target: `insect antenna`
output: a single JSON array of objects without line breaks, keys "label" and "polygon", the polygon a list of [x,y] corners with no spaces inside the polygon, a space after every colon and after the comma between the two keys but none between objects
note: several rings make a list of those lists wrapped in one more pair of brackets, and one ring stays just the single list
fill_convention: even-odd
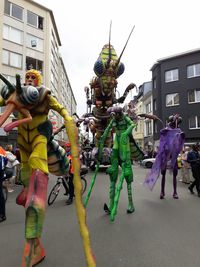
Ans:
[{"label": "insect antenna", "polygon": [[117,67],[119,63],[122,56],[127,45],[130,38],[135,27],[135,25],[134,25],[129,35],[124,47],[117,61],[116,65]]}]

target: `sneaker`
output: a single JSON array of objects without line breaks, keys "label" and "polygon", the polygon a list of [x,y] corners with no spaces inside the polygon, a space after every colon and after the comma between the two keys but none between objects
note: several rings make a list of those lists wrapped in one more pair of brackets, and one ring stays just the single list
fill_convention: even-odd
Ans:
[{"label": "sneaker", "polygon": [[110,210],[107,205],[106,203],[105,203],[103,208],[106,213],[109,214],[110,214]]},{"label": "sneaker", "polygon": [[9,194],[10,193],[14,192],[14,190],[12,189],[8,189]]},{"label": "sneaker", "polygon": [[73,199],[69,198],[66,202],[67,205],[71,205],[73,203]]},{"label": "sneaker", "polygon": [[2,222],[6,220],[6,216],[5,215],[0,217],[0,222]]},{"label": "sneaker", "polygon": [[160,199],[164,199],[165,198],[165,194],[164,193],[160,193]]},{"label": "sneaker", "polygon": [[174,193],[173,196],[174,199],[179,199],[178,194],[176,193]]},{"label": "sneaker", "polygon": [[193,189],[189,186],[188,189],[189,190],[191,194],[195,194],[194,193]]}]

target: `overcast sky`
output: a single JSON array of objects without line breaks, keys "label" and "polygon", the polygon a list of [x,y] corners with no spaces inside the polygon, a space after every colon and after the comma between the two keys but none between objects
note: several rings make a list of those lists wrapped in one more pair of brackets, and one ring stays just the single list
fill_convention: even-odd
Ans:
[{"label": "overcast sky", "polygon": [[[118,91],[122,94],[127,85],[132,82],[138,86],[147,81],[151,81],[151,75],[150,68],[158,59],[198,48],[200,47],[200,0],[169,0],[165,1],[157,0],[126,0],[122,1],[116,0],[67,0],[35,0],[53,11],[62,45],[60,49],[69,78],[77,103],[77,109],[79,116],[86,112],[86,100],[84,91],[84,87],[89,85],[90,81],[94,75],[93,66],[104,44],[108,43],[110,21],[112,20],[112,26],[111,43],[119,56],[124,46],[131,29],[135,24],[135,28],[124,53],[121,60],[125,65],[125,72],[118,79]],[[137,93],[135,91],[129,96],[128,100]]]}]

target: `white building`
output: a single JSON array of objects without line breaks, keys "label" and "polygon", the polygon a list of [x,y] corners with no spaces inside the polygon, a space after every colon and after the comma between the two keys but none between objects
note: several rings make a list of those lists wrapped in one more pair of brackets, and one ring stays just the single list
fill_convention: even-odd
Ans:
[{"label": "white building", "polygon": [[[46,87],[50,88],[53,94],[58,98],[59,102],[66,107],[71,116],[76,110],[76,102],[65,68],[62,58],[59,52],[59,48],[61,44],[53,13],[51,10],[31,0],[0,0],[0,28],[2,29],[0,37],[0,73],[4,75],[10,82],[15,83],[15,74],[17,73],[21,75],[23,83],[26,70],[33,68],[38,70],[41,72],[43,79],[43,83]],[[50,118],[56,121],[56,127],[61,125],[62,121],[57,114],[50,114]],[[1,128],[0,135],[5,135]]]}]

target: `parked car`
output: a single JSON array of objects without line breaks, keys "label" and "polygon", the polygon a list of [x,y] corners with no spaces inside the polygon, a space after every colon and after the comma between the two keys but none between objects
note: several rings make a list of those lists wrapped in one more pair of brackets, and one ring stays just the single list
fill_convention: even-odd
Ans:
[{"label": "parked car", "polygon": [[142,166],[148,168],[152,168],[154,161],[155,163],[155,158],[150,158],[142,160],[141,165]]},{"label": "parked car", "polygon": [[[152,168],[153,165],[155,161],[155,158],[147,158],[149,159],[145,159],[141,162],[141,166],[148,168]],[[178,167],[179,170],[182,166],[180,153],[177,159]],[[170,166],[168,165],[167,165],[168,167]],[[170,160],[169,163],[170,165]]]}]

